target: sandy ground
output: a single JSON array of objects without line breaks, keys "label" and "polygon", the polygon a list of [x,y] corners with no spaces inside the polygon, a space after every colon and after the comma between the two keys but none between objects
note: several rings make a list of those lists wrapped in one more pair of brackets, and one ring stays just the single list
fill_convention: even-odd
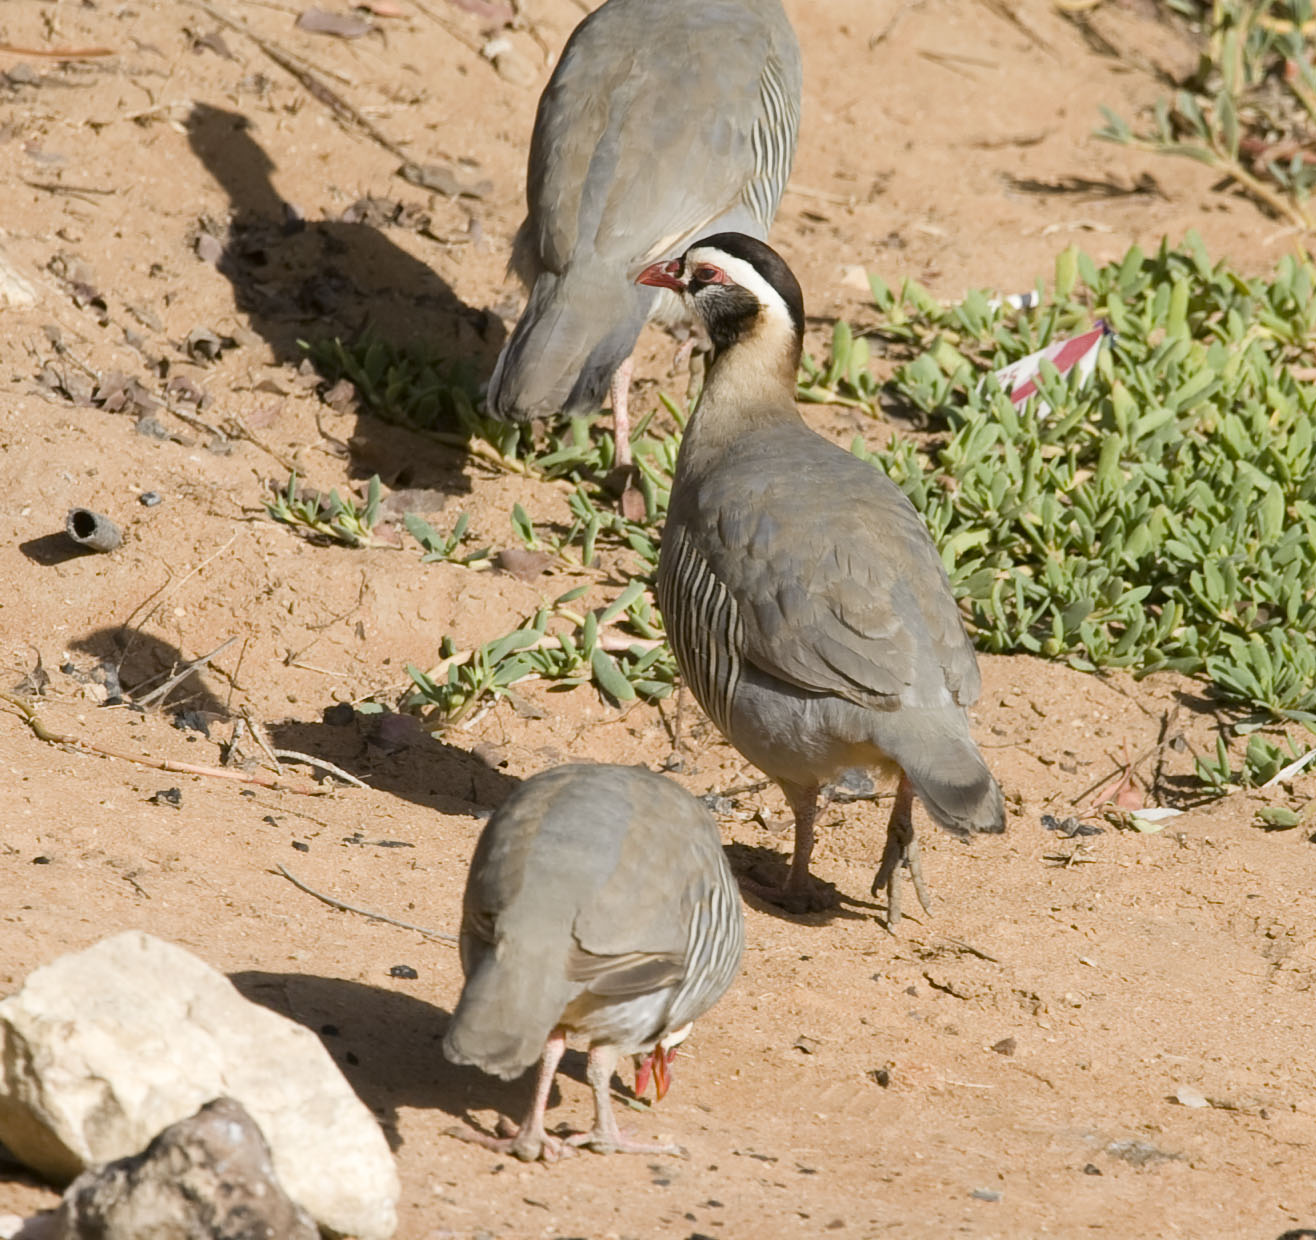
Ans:
[{"label": "sandy ground", "polygon": [[[661,765],[673,744],[659,711],[528,686],[522,713],[505,703],[441,737],[323,720],[334,703],[403,695],[406,665],[432,666],[443,634],[467,645],[501,632],[576,580],[560,571],[532,582],[419,560],[412,551],[315,546],[266,518],[260,498],[294,463],[310,485],[348,487],[375,472],[445,530],[463,510],[485,542],[507,546],[514,502],[545,523],[565,516],[561,489],[492,472],[457,451],[321,402],[298,341],[374,327],[402,343],[423,339],[487,374],[520,295],[502,276],[522,202],[525,144],[548,61],[581,13],[570,0],[528,0],[501,74],[481,55],[481,19],[445,0],[402,0],[375,33],[351,42],[295,30],[292,2],[223,0],[218,9],[307,63],[412,161],[446,164],[482,197],[444,197],[398,179],[399,155],[347,127],[252,40],[187,2],[5,0],[0,50],[0,252],[28,289],[0,311],[0,689],[13,690],[40,663],[49,679],[37,710],[46,729],[118,753],[215,767],[239,717],[261,723],[275,745],[331,759],[370,785],[317,797],[159,770],[42,741],[8,705],[0,711],[0,990],[14,989],[35,965],[131,926],[177,941],[231,974],[245,993],[316,1029],[391,1138],[402,1174],[401,1237],[973,1236],[1272,1237],[1315,1224],[1316,850],[1305,831],[1263,832],[1250,794],[1195,804],[1191,748],[1211,748],[1217,720],[1191,683],[1100,679],[1027,658],[987,658],[975,727],[1011,805],[1007,835],[965,847],[922,824],[924,863],[938,906],[887,933],[869,889],[889,801],[830,805],[813,867],[848,898],[833,914],[795,919],[752,905],[743,974],[696,1031],[660,1108],[622,1113],[637,1135],[678,1139],[687,1159],[579,1156],[555,1167],[523,1166],[444,1136],[450,1125],[521,1110],[528,1088],[446,1065],[438,1045],[461,982],[454,951],[409,931],[331,909],[294,889],[276,867],[337,898],[437,929],[455,929],[466,860],[484,818],[525,775],[572,757]],[[1213,185],[1211,170],[1097,142],[1100,103],[1132,114],[1193,60],[1190,47],[1137,4],[1100,6],[1084,32],[1038,0],[1013,7],[962,0],[787,0],[805,51],[805,108],[799,155],[774,238],[803,281],[818,351],[838,314],[871,323],[854,267],[919,279],[936,295],[1029,288],[1072,240],[1102,260],[1196,227],[1213,253],[1261,271],[1292,243],[1277,223]],[[741,792],[755,773],[687,709],[679,778],[695,792],[731,793],[721,823],[734,866],[777,864],[790,840],[778,792]],[[1067,840],[1042,825],[1084,809],[1130,753],[1151,796],[1188,811],[1158,834],[1116,830]],[[130,689],[235,637],[235,643],[148,714],[107,707],[94,669],[109,662]],[[138,433],[134,409],[86,404],[92,378],[118,372],[173,406],[153,411],[164,438]],[[70,554],[58,531],[78,504],[109,514],[126,530],[112,556]],[[50,1208],[54,1192],[0,1162],[0,1214]],[[587,1120],[582,1056],[570,1055],[554,1096],[553,1122]],[[658,334],[645,340],[638,402],[649,408],[672,354]],[[815,426],[848,437],[856,422],[845,410],[810,408]],[[113,54],[64,62],[35,50],[98,47]],[[245,433],[217,442],[195,419]],[[173,726],[179,707],[210,733]],[[401,208],[348,210],[368,196]]]}]

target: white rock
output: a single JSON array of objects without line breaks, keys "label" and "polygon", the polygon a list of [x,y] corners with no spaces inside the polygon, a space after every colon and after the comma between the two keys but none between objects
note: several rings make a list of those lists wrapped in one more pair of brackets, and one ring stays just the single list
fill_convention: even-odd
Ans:
[{"label": "white rock", "polygon": [[36,293],[32,285],[19,271],[12,262],[4,253],[0,251],[0,304],[18,308],[30,307],[36,303],[37,299]]},{"label": "white rock", "polygon": [[1175,1097],[1179,1104],[1191,1108],[1204,1108],[1210,1106],[1209,1100],[1196,1088],[1186,1085],[1182,1085],[1177,1088]]},{"label": "white rock", "polygon": [[105,1163],[139,1152],[161,1131],[220,1095],[237,1099],[256,1120],[270,1146],[278,1179],[325,1230],[369,1240],[387,1240],[396,1228],[397,1171],[382,1132],[313,1032],[243,998],[224,976],[185,950],[140,932],[130,930],[34,971],[19,992],[0,1002],[0,1141],[19,1159],[60,1184],[72,1179],[89,1163]]}]

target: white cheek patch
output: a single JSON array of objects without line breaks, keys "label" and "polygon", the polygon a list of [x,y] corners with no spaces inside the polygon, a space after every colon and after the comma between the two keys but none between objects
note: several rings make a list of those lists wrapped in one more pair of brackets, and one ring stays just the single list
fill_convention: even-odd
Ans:
[{"label": "white cheek patch", "polygon": [[746,260],[730,255],[714,247],[699,246],[692,249],[685,255],[683,266],[687,276],[700,265],[705,263],[719,268],[725,272],[729,282],[739,286],[752,294],[762,307],[765,316],[779,321],[793,331],[793,322],[788,307],[776,289]]}]

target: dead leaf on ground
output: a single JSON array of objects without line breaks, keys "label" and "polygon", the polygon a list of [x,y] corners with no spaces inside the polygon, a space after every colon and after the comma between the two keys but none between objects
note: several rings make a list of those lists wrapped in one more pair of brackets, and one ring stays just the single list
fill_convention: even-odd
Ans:
[{"label": "dead leaf on ground", "polygon": [[103,374],[90,400],[108,412],[127,412],[139,414],[148,414],[160,407],[160,402],[148,392],[136,378],[119,371],[113,371]]},{"label": "dead leaf on ground", "polygon": [[363,36],[375,29],[373,22],[363,17],[352,14],[339,13],[316,8],[304,10],[297,18],[295,24],[297,28],[313,33],[348,39],[355,39]]},{"label": "dead leaf on ground", "polygon": [[492,182],[486,178],[475,179],[473,175],[464,175],[450,165],[444,164],[425,164],[407,163],[399,171],[399,175],[405,180],[420,187],[452,197],[463,196],[477,198],[483,198],[493,190]]},{"label": "dead leaf on ground", "polygon": [[497,2],[497,0],[448,0],[455,6],[487,22],[495,22],[501,25],[511,24],[515,18],[515,13],[511,5]]},{"label": "dead leaf on ground", "polygon": [[203,50],[208,50],[226,60],[234,60],[235,56],[228,46],[221,33],[216,30],[194,37],[192,48],[194,52],[199,53]]},{"label": "dead leaf on ground", "polygon": [[224,248],[221,242],[215,237],[208,233],[201,233],[197,238],[195,244],[195,252],[201,260],[213,266],[219,263],[224,254]]},{"label": "dead leaf on ground", "polygon": [[519,548],[507,548],[497,553],[494,559],[494,565],[500,571],[505,572],[525,582],[533,582],[540,576],[552,561],[552,556],[546,553]]}]

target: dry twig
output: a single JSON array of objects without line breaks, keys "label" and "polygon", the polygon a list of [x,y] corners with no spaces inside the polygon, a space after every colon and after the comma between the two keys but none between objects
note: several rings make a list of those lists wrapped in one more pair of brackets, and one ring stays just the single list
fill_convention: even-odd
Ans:
[{"label": "dry twig", "polygon": [[54,48],[46,49],[22,47],[6,43],[0,43],[0,52],[24,56],[35,56],[66,60],[96,58],[115,55],[115,50],[107,47],[63,48]]},{"label": "dry twig", "polygon": [[255,774],[163,759],[155,759],[128,753],[53,731],[44,724],[29,704],[6,693],[0,693],[0,700],[13,707],[40,740],[79,752],[118,759],[164,772],[195,775],[260,786],[268,789],[312,796],[330,795],[332,790],[319,787],[304,788]]},{"label": "dry twig", "polygon": [[235,635],[210,652],[191,662],[160,686],[136,701],[136,705],[146,707],[165,698],[172,689],[195,672],[205,667],[216,657],[238,640],[239,636]]},{"label": "dry twig", "polygon": [[272,752],[276,759],[302,762],[327,772],[349,784],[369,791],[370,786],[351,774],[324,759],[297,751],[275,748]]},{"label": "dry twig", "polygon": [[380,913],[351,905],[313,889],[290,873],[282,864],[276,864],[277,871],[297,888],[329,906],[338,910],[359,915],[420,934],[430,939],[456,945],[459,941],[458,936],[435,931],[396,919]]}]

